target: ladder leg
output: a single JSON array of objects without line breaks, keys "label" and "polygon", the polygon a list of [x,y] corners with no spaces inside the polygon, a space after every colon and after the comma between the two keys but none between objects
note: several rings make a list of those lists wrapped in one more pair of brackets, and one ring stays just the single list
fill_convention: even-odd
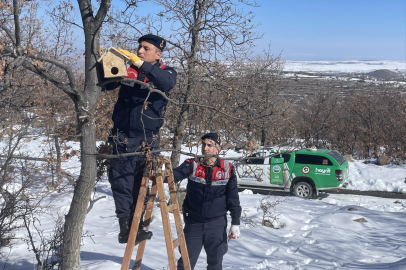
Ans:
[{"label": "ladder leg", "polygon": [[148,170],[151,165],[148,161],[145,168],[140,188],[136,206],[129,235],[122,264],[121,266],[121,270],[128,270],[130,263],[133,250],[135,245],[135,241],[143,208],[146,194],[147,186],[149,182]]},{"label": "ladder leg", "polygon": [[[146,213],[144,219],[144,224],[147,229],[149,229],[149,227],[151,220],[153,209],[154,204],[157,193],[157,188],[156,181],[154,178],[153,183],[151,189],[150,196],[147,204],[146,205]],[[138,246],[136,258],[135,263],[132,269],[135,270],[139,270],[141,266],[143,256],[145,249],[146,244],[146,240],[145,240],[141,242],[140,242]]]},{"label": "ladder leg", "polygon": [[176,194],[176,186],[174,181],[172,167],[170,161],[165,164],[165,170],[169,171],[169,176],[167,177],[168,181],[168,185],[170,193],[170,196],[172,204],[174,204],[178,206],[174,208],[173,212],[176,226],[177,233],[178,239],[182,239],[179,244],[179,246],[183,262],[184,268],[186,270],[191,270],[191,267],[187,249],[186,242],[183,229],[182,221],[180,212],[178,200]]},{"label": "ladder leg", "polygon": [[169,265],[169,269],[172,270],[177,270],[176,263],[175,253],[174,250],[172,236],[170,224],[169,214],[168,212],[163,181],[163,177],[160,173],[156,178],[157,185],[158,191],[158,195],[161,212],[165,238],[168,257]]}]

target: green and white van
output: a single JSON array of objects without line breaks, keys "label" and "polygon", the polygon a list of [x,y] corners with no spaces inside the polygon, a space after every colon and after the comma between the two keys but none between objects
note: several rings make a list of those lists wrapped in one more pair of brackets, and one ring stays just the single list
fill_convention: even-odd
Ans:
[{"label": "green and white van", "polygon": [[320,190],[346,187],[349,170],[348,162],[341,154],[336,151],[327,149],[304,149],[290,152],[286,151],[284,152],[271,149],[262,149],[250,156],[243,162],[236,164],[236,170],[238,186],[239,190],[247,189],[260,190],[276,190],[290,192],[299,197],[307,198],[311,198],[314,194],[318,195]]}]

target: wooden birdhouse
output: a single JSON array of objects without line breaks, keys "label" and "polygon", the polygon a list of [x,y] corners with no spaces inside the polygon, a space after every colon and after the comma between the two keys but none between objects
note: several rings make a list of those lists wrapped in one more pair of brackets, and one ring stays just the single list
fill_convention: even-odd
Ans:
[{"label": "wooden birdhouse", "polygon": [[128,57],[113,47],[109,47],[108,49],[98,60],[99,63],[102,63],[103,67],[104,74],[104,78],[110,78],[123,77],[127,76],[127,67],[126,63],[129,59]]}]

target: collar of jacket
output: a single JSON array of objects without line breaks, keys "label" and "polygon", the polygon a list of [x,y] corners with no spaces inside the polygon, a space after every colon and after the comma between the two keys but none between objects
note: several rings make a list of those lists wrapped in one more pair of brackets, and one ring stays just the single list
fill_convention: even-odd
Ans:
[{"label": "collar of jacket", "polygon": [[201,163],[199,158],[198,158],[194,160],[196,161],[195,162],[202,164],[203,166],[210,167],[214,167],[216,166],[221,167],[221,161],[218,157],[216,160],[214,165],[213,166],[209,166],[206,164],[202,162]]}]

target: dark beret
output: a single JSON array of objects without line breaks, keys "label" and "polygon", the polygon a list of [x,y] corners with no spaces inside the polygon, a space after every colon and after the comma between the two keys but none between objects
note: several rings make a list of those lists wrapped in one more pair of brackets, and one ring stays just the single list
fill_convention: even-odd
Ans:
[{"label": "dark beret", "polygon": [[152,44],[156,47],[162,51],[163,51],[166,45],[166,40],[158,36],[150,34],[148,34],[143,36],[138,39],[138,42],[141,43],[141,41],[145,41]]},{"label": "dark beret", "polygon": [[201,137],[201,140],[203,140],[207,138],[211,139],[212,140],[220,145],[221,144],[221,140],[219,135],[216,133],[208,133]]}]

